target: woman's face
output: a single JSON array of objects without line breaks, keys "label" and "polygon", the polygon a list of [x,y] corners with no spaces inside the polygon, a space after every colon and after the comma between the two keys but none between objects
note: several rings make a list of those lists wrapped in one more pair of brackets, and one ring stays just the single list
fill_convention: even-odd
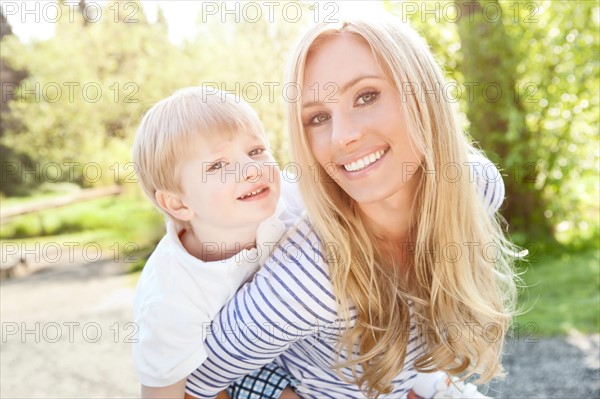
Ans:
[{"label": "woman's face", "polygon": [[403,104],[394,87],[378,64],[367,44],[356,36],[348,34],[342,34],[325,38],[312,50],[307,59],[302,90],[302,122],[314,156],[327,172],[359,205],[391,200],[400,193],[415,186],[409,182],[420,164],[421,157],[412,144],[402,112]]}]

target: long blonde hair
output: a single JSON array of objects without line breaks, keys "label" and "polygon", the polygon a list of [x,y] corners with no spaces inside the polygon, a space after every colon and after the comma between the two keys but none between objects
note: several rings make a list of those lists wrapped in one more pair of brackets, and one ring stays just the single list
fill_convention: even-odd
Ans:
[{"label": "long blonde hair", "polygon": [[[369,45],[375,58],[403,99],[403,114],[413,141],[423,156],[419,188],[411,212],[415,227],[412,232],[416,240],[409,264],[401,274],[385,254],[383,239],[374,234],[353,200],[333,181],[316,161],[303,128],[300,101],[289,101],[288,116],[293,157],[303,171],[319,171],[299,180],[300,188],[312,223],[321,240],[335,245],[326,245],[331,277],[343,320],[349,320],[350,309],[355,308],[358,316],[355,323],[346,322],[346,330],[339,343],[338,350],[347,353],[343,360],[339,352],[336,367],[349,367],[359,387],[370,397],[389,392],[393,378],[403,369],[409,340],[409,325],[416,323],[425,346],[423,354],[416,359],[415,366],[419,371],[440,370],[465,377],[480,374],[479,383],[503,374],[500,359],[504,341],[514,310],[516,287],[513,266],[515,247],[504,238],[499,217],[493,218],[477,192],[468,167],[468,154],[477,153],[458,125],[452,107],[440,94],[423,96],[407,95],[403,83],[411,82],[429,90],[443,86],[443,75],[424,40],[409,26],[388,15],[374,19],[350,18],[337,23],[321,23],[311,28],[297,46],[288,67],[286,82],[297,87],[302,85],[307,57],[320,41],[337,34],[346,33],[356,35]],[[451,182],[439,174],[450,163],[459,168],[463,178]],[[458,248],[462,250],[462,256],[446,256]],[[490,245],[496,252],[492,260],[489,255]],[[360,353],[352,355],[358,347]]]}]

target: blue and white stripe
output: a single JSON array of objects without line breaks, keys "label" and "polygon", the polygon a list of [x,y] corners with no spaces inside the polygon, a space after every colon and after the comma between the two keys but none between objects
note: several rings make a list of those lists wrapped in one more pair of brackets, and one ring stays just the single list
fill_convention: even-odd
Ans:
[{"label": "blue and white stripe", "polygon": [[[189,377],[187,388],[189,394],[203,398],[211,398],[231,382],[280,356],[277,363],[299,382],[296,390],[301,397],[360,398],[364,396],[354,384],[343,381],[332,369],[335,358],[334,348],[341,330],[337,316],[337,307],[328,268],[319,249],[319,241],[308,221],[304,218],[276,249],[267,263],[257,274],[252,283],[245,285],[221,312],[213,324],[213,330],[206,340],[209,356],[205,363]],[[389,397],[403,396],[411,386],[411,381],[416,375],[413,366],[414,359],[418,356],[420,347],[413,327],[405,364],[405,372],[401,373],[395,381],[395,390]],[[342,369],[342,373],[348,380],[352,379],[350,369]]]},{"label": "blue and white stripe", "polygon": [[[323,256],[323,246],[307,219],[302,219],[281,242],[251,283],[245,285],[221,311],[213,323],[211,332],[205,342],[208,352],[208,358],[188,379],[186,390],[190,395],[201,398],[212,398],[232,382],[274,360],[299,383],[296,387],[297,393],[303,398],[365,398],[363,394],[355,384],[343,380],[332,368],[336,355],[334,348],[341,332],[337,315],[337,306],[327,264]],[[402,398],[406,396],[417,373],[414,368],[414,362],[424,349],[414,326],[404,326],[411,329],[404,368],[393,382],[394,390],[380,398]],[[490,161],[482,158],[474,167],[477,185],[491,212],[495,212],[500,206],[504,198],[504,186],[501,178],[491,178],[491,167],[484,176],[482,167]],[[349,369],[341,369],[341,374],[349,380],[353,379]]]}]

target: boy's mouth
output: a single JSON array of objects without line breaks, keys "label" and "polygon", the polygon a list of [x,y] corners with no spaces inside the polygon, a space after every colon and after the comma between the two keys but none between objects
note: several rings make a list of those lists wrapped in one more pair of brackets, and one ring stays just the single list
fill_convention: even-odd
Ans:
[{"label": "boy's mouth", "polygon": [[257,198],[261,198],[268,193],[269,189],[267,186],[263,186],[258,188],[254,188],[253,190],[248,192],[237,198],[239,200],[245,200]]}]

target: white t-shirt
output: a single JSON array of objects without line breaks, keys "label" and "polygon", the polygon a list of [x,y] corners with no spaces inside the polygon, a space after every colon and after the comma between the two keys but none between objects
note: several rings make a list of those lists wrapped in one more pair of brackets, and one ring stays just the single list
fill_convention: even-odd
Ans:
[{"label": "white t-shirt", "polygon": [[137,285],[134,301],[134,320],[138,328],[137,339],[133,346],[133,361],[142,385],[154,387],[168,386],[186,377],[207,358],[204,342],[211,322],[217,313],[232,297],[241,285],[248,281],[266,260],[276,243],[293,223],[301,210],[298,206],[296,190],[282,181],[282,193],[288,197],[288,202],[281,198],[274,215],[261,223],[257,231],[257,248],[245,250],[223,261],[204,262],[190,255],[181,244],[173,223],[167,223],[167,233],[159,243],[146,264]]}]

